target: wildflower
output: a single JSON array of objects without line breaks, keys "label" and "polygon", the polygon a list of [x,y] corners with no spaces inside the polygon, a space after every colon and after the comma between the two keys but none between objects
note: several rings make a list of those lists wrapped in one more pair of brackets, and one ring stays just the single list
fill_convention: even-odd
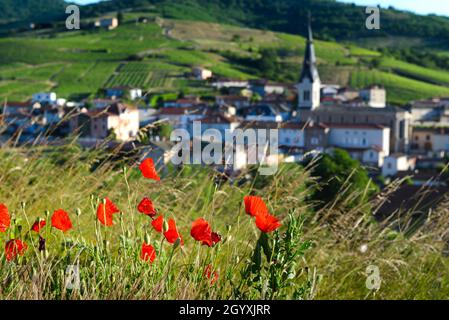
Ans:
[{"label": "wildflower", "polygon": [[361,244],[360,251],[362,254],[363,254],[367,252],[368,250],[368,246],[367,244],[363,244],[362,246]]},{"label": "wildflower", "polygon": [[204,277],[205,277],[210,280],[210,284],[212,285],[215,284],[219,277],[219,272],[214,270],[212,270],[212,265],[210,264],[205,268],[204,273]]},{"label": "wildflower", "polygon": [[276,230],[277,229],[281,226],[281,224],[277,218],[269,214],[259,214],[256,218],[256,225],[261,231],[265,233],[269,233]]},{"label": "wildflower", "polygon": [[202,242],[202,244],[211,247],[213,246],[220,241],[221,241],[221,237],[216,233],[212,232],[211,228],[209,224],[205,219],[200,218],[195,221],[192,224],[191,232],[191,236],[196,240]]},{"label": "wildflower", "polygon": [[154,180],[159,181],[160,181],[160,177],[159,177],[155,168],[153,159],[152,158],[148,158],[144,160],[139,167],[142,174],[145,178]]},{"label": "wildflower", "polygon": [[46,221],[43,219],[39,219],[37,220],[36,220],[31,229],[31,230],[35,232],[40,233],[41,229],[43,229],[46,225]]},{"label": "wildflower", "polygon": [[163,229],[164,219],[162,215],[160,215],[157,219],[153,220],[151,224],[152,224],[153,228],[159,233],[162,233]]},{"label": "wildflower", "polygon": [[168,222],[168,229],[165,233],[164,231],[164,235],[166,239],[169,243],[174,244],[179,238],[181,241],[181,245],[185,244],[184,243],[183,240],[181,236],[177,230],[176,223],[174,219],[170,219]]},{"label": "wildflower", "polygon": [[51,221],[53,227],[64,232],[68,231],[72,228],[72,224],[70,219],[68,213],[61,209],[54,211]]},{"label": "wildflower", "polygon": [[16,258],[18,255],[23,256],[28,247],[26,243],[18,239],[13,239],[9,241],[8,241],[5,246],[5,254],[7,261],[10,261]]},{"label": "wildflower", "polygon": [[260,214],[268,214],[269,212],[262,198],[254,196],[245,196],[244,200],[246,213],[254,217]]},{"label": "wildflower", "polygon": [[152,217],[156,216],[157,213],[155,209],[151,200],[147,198],[145,198],[139,203],[138,208],[138,210],[139,212],[149,216]]},{"label": "wildflower", "polygon": [[6,232],[10,225],[11,219],[10,221],[10,216],[8,210],[8,209],[5,204],[0,204],[0,232]]},{"label": "wildflower", "polygon": [[152,245],[148,244],[145,242],[143,242],[141,250],[141,256],[140,254],[141,259],[145,261],[150,261],[148,262],[153,263],[156,257],[156,253],[154,248]]},{"label": "wildflower", "polygon": [[108,226],[112,226],[113,224],[113,214],[119,213],[120,211],[112,201],[107,198],[105,198],[99,205],[97,209],[97,217],[98,219],[103,225]]}]

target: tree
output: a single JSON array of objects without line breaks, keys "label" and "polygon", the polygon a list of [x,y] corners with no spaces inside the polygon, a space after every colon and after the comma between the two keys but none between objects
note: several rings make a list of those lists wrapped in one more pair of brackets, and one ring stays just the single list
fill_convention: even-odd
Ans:
[{"label": "tree", "polygon": [[124,15],[120,10],[117,14],[117,19],[120,26],[124,21]]},{"label": "tree", "polygon": [[[312,196],[313,200],[321,201],[321,205],[332,202],[338,196],[342,201],[346,201],[348,197],[356,195],[353,199],[348,202],[349,206],[354,206],[366,203],[373,194],[378,192],[378,188],[372,181],[368,175],[367,171],[363,168],[357,160],[352,159],[346,151],[336,148],[332,154],[323,154],[316,162],[312,164],[311,175],[317,179],[317,184]],[[311,160],[305,160],[305,165],[310,164]]]},{"label": "tree", "polygon": [[274,79],[276,78],[280,68],[279,69],[279,64],[277,58],[277,54],[275,50],[270,48],[266,49],[262,49],[260,53],[262,55],[261,56],[257,62],[257,67],[260,71],[261,75],[269,79]]}]

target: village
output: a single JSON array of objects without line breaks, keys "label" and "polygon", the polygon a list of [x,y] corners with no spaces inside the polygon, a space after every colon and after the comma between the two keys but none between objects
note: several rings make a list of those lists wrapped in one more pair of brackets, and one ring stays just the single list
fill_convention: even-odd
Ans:
[{"label": "village", "polygon": [[[129,86],[104,88],[102,96],[92,100],[71,101],[58,97],[55,92],[35,93],[30,101],[18,102],[5,100],[1,107],[2,141],[15,137],[21,144],[45,137],[46,141],[62,139],[68,136],[76,136],[83,147],[92,148],[107,140],[125,144],[142,143],[142,137],[156,154],[160,165],[167,164],[173,156],[170,132],[176,129],[184,129],[191,133],[195,121],[201,122],[201,133],[213,129],[225,136],[225,132],[249,129],[266,130],[277,129],[279,133],[277,144],[276,161],[290,163],[301,162],[306,155],[332,152],[336,148],[343,149],[367,168],[371,176],[392,179],[411,175],[415,184],[428,183],[429,179],[437,175],[446,164],[449,147],[449,98],[431,98],[419,101],[410,101],[406,107],[391,106],[387,102],[387,90],[381,86],[375,85],[360,90],[321,83],[311,28],[309,27],[306,50],[298,84],[273,83],[264,79],[254,80],[224,79],[215,76],[210,70],[193,65],[190,77],[211,87],[218,93],[212,102],[193,95],[182,96],[173,100],[158,101],[157,108],[149,107],[147,94],[142,89]],[[232,173],[246,169],[248,154],[237,153],[231,167],[224,163],[221,169]],[[98,22],[102,27],[113,28],[117,26],[116,19]]]}]

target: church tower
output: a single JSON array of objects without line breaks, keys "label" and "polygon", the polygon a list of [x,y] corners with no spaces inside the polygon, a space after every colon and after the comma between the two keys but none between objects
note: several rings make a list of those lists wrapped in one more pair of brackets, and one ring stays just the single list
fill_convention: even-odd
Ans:
[{"label": "church tower", "polygon": [[302,70],[299,82],[297,85],[298,95],[298,110],[305,109],[312,110],[320,106],[320,97],[321,83],[320,78],[318,73],[317,64],[313,40],[311,24],[309,16],[308,27],[308,33],[307,42],[304,59]]}]

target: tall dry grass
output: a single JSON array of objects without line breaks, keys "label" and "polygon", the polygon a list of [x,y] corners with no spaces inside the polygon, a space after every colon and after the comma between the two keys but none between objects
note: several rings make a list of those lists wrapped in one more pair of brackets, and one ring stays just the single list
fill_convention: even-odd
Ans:
[{"label": "tall dry grass", "polygon": [[[318,209],[307,200],[314,183],[307,170],[295,165],[282,166],[275,176],[229,182],[210,169],[193,167],[167,171],[161,182],[150,182],[142,178],[133,159],[118,160],[103,150],[83,151],[73,141],[64,146],[4,147],[0,150],[0,203],[6,203],[13,215],[14,225],[22,227],[0,235],[2,247],[11,236],[24,238],[30,247],[26,255],[13,263],[0,258],[0,299],[264,299],[446,299],[449,293],[448,261],[445,255],[448,221],[444,203],[411,232],[399,232],[396,226],[407,224],[407,215],[381,222],[375,220],[375,213],[386,197],[383,193],[367,204],[352,207],[345,204],[352,198],[361,197],[363,189],[345,199],[338,199]],[[302,224],[301,241],[311,241],[312,247],[296,259],[293,272],[284,287],[267,295],[267,273],[255,280],[245,278],[260,232],[244,211],[243,197],[251,193],[259,195],[265,199],[272,213],[283,219],[286,226],[290,215]],[[143,197],[151,197],[159,212],[174,218],[185,241],[184,247],[176,248],[166,243],[160,235],[152,231],[149,218],[137,212],[136,206]],[[44,232],[47,253],[38,252],[38,235],[27,232],[37,217],[45,218],[58,208],[66,210],[74,223],[74,229],[65,234],[48,227]],[[200,217],[206,218],[223,237],[223,242],[215,248],[202,247],[189,236],[191,222]],[[96,220],[96,207],[104,196],[113,200],[122,212],[115,220],[115,227],[104,228]],[[66,270],[68,265],[79,265],[81,273],[81,286],[79,290],[66,290]],[[380,290],[373,291],[366,288],[366,268],[371,265],[378,266],[382,280]],[[140,246],[147,237],[156,248],[157,260],[151,265],[139,260]],[[210,263],[221,275],[214,286],[204,276],[204,270]],[[392,185],[387,193],[396,188],[398,183]],[[281,239],[285,231],[285,227],[280,230]],[[365,245],[365,253],[359,249]]]}]

